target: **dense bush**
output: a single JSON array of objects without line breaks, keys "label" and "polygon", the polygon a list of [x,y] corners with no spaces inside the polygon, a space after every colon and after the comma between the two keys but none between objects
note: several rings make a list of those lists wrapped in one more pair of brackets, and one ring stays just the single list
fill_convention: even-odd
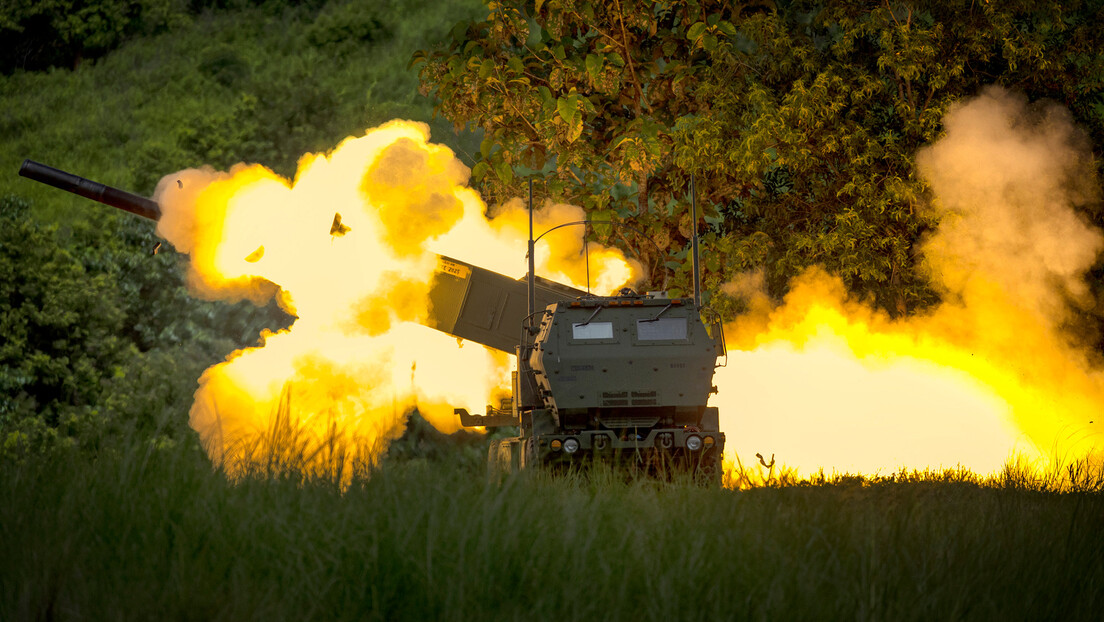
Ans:
[{"label": "dense bush", "polygon": [[8,73],[17,69],[38,70],[56,66],[77,66],[85,59],[96,58],[114,49],[131,37],[163,31],[186,20],[187,16],[182,0],[47,0],[25,1],[16,0],[0,4],[0,40],[7,42],[0,49],[0,73]]},{"label": "dense bush", "polygon": [[74,409],[91,409],[98,400],[101,376],[110,376],[127,357],[129,344],[119,337],[123,324],[124,314],[110,275],[105,273],[89,273],[78,257],[56,243],[56,227],[43,227],[29,219],[27,203],[15,197],[6,197],[0,201],[0,331],[5,335],[0,350],[0,389],[7,398],[0,404],[0,417],[11,418],[41,413],[47,422],[56,425],[62,413]]},{"label": "dense bush", "polygon": [[[145,0],[135,3],[54,0],[45,3],[9,2],[0,13],[0,161],[0,281],[0,440],[12,454],[77,443],[96,448],[107,437],[129,430],[149,438],[178,438],[185,429],[198,375],[236,348],[255,343],[262,327],[279,328],[291,320],[274,305],[259,309],[247,303],[231,305],[193,300],[184,286],[182,257],[158,242],[150,223],[14,175],[22,158],[33,158],[130,191],[149,195],[162,176],[184,168],[209,165],[224,169],[240,161],[258,162],[291,176],[302,153],[325,151],[349,136],[397,116],[432,122],[431,102],[417,95],[417,78],[408,67],[411,51],[441,37],[454,22],[478,10],[478,0],[441,7],[431,2],[392,0],[369,3],[346,0]],[[86,32],[78,47],[64,47],[56,29],[73,25],[62,17],[109,11],[115,22],[97,22],[111,37],[96,39]],[[425,455],[423,435],[413,435],[397,454]],[[466,142],[441,125],[434,138],[462,147]],[[86,61],[71,69],[76,54]]]},{"label": "dense bush", "polygon": [[301,154],[329,150],[343,139],[396,117],[430,122],[435,141],[451,145],[463,157],[477,150],[478,137],[455,135],[450,123],[433,119],[432,102],[418,94],[417,74],[408,67],[412,51],[444,36],[456,21],[479,12],[478,0],[441,6],[421,1],[249,2],[242,0],[197,5],[168,32],[133,37],[111,53],[71,70],[17,71],[0,79],[0,193],[15,192],[35,202],[37,218],[52,220],[84,218],[78,200],[56,190],[14,177],[20,162],[29,157],[132,192],[150,194],[162,176],[184,168],[208,165],[223,169],[242,161],[257,162],[290,177]]},{"label": "dense bush", "polygon": [[152,437],[177,435],[182,431],[200,372],[236,348],[254,344],[262,327],[281,328],[290,320],[273,305],[259,309],[246,302],[232,305],[199,301],[188,296],[183,283],[181,257],[170,251],[153,254],[156,243],[150,224],[125,215],[106,214],[96,225],[84,220],[69,226],[39,224],[31,215],[29,202],[14,195],[0,199],[0,332],[5,337],[0,343],[0,436],[9,452],[51,447],[59,438],[94,445],[105,435],[131,428]]}]

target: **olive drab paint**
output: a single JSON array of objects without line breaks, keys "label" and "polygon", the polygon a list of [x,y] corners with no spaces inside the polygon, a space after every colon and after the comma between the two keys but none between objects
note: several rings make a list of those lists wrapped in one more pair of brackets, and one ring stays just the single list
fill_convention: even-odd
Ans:
[{"label": "olive drab paint", "polygon": [[[555,468],[601,459],[642,468],[651,473],[691,472],[705,483],[720,483],[724,434],[719,430],[718,409],[707,406],[717,359],[726,352],[719,320],[705,324],[696,298],[668,298],[666,292],[636,293],[626,289],[615,296],[602,297],[531,275],[516,280],[451,257],[439,256],[430,292],[426,326],[517,356],[512,396],[488,407],[485,415],[472,415],[463,409],[454,409],[464,427],[517,427],[517,437],[492,440],[488,461],[492,471],[505,472],[536,466]],[[161,217],[160,206],[151,200],[27,160],[18,174],[155,221]],[[341,222],[335,214],[334,228]]]}]

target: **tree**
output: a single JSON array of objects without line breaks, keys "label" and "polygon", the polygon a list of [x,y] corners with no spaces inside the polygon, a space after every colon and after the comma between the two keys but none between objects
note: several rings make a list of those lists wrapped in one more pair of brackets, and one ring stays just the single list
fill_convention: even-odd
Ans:
[{"label": "tree", "polygon": [[28,204],[20,199],[9,196],[0,201],[0,334],[4,335],[0,351],[0,422],[40,413],[52,426],[57,424],[63,412],[90,407],[99,395],[101,377],[110,377],[126,355],[128,345],[119,335],[124,314],[104,275],[88,274],[78,259],[57,244],[54,231],[34,223],[27,215]]},{"label": "tree", "polygon": [[236,348],[255,344],[262,328],[279,329],[287,326],[290,320],[274,303],[260,308],[246,302],[231,305],[192,299],[185,290],[182,257],[168,250],[153,254],[157,240],[150,223],[124,214],[107,213],[93,225],[85,220],[70,226],[44,226],[33,220],[28,202],[12,195],[0,198],[0,348],[0,454],[11,433],[22,439],[20,445],[49,446],[49,439],[76,437],[94,443],[116,429],[136,429],[148,434],[171,435],[183,431],[200,373]]},{"label": "tree", "polygon": [[593,219],[632,220],[657,242],[665,256],[655,257],[649,245],[604,228],[596,232],[642,256],[658,282],[663,263],[677,267],[685,288],[689,219],[684,199],[690,173],[695,174],[707,234],[704,240],[705,283],[712,289],[745,269],[764,268],[772,293],[781,294],[792,276],[816,263],[841,276],[852,290],[896,314],[935,300],[913,256],[915,245],[931,225],[920,210],[925,188],[913,173],[912,158],[918,148],[937,137],[948,105],[992,82],[1017,87],[1031,96],[1081,102],[1073,110],[1100,146],[1104,135],[1104,63],[1099,56],[1101,8],[1090,2],[1057,6],[1032,2],[983,3],[961,0],[938,2],[755,2],[619,0],[490,1],[488,18],[459,24],[442,49],[416,54],[424,91],[438,97],[437,110],[459,127],[478,126],[486,133],[472,177],[490,199],[521,195],[522,177],[536,176],[547,196],[584,205]]},{"label": "tree", "polygon": [[0,54],[0,73],[19,69],[35,70],[57,65],[77,66],[84,58],[99,56],[109,51],[137,32],[149,31],[168,26],[186,18],[182,0],[25,0],[10,0],[0,5],[0,37],[6,42]]}]

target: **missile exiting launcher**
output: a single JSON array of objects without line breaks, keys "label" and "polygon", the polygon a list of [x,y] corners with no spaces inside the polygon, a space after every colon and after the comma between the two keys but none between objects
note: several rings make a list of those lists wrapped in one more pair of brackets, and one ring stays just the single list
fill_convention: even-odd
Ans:
[{"label": "missile exiting launcher", "polygon": [[[431,288],[428,327],[517,356],[512,395],[478,416],[454,409],[464,427],[516,427],[518,436],[492,440],[488,462],[494,472],[509,472],[537,466],[554,470],[599,459],[660,475],[688,472],[704,483],[720,483],[724,434],[719,430],[718,409],[707,405],[717,360],[726,353],[719,321],[704,322],[696,298],[669,298],[665,292],[636,293],[625,288],[616,296],[600,297],[538,277],[515,279],[442,255]],[[154,220],[160,219],[161,209],[153,200],[100,184],[26,159],[18,174]]]},{"label": "missile exiting launcher", "polygon": [[90,199],[156,221],[161,217],[161,211],[159,205],[151,199],[111,187],[28,159],[23,162],[19,171],[19,175]]}]

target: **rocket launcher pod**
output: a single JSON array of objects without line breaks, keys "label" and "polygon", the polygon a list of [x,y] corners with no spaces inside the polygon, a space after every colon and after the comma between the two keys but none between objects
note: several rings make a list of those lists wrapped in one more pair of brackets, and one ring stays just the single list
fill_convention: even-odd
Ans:
[{"label": "rocket launcher pod", "polygon": [[[521,324],[527,314],[527,287],[524,279],[515,279],[449,257],[439,256],[437,271],[430,294],[431,308],[426,325],[437,330],[511,354],[516,354],[516,349],[521,343]],[[156,201],[27,159],[19,169],[19,175],[155,221],[159,219],[162,212]],[[537,279],[536,296],[540,308],[555,302],[572,300],[585,292],[543,279]],[[343,235],[350,231],[336,214],[330,233],[334,235]],[[260,246],[247,260],[255,256],[254,262],[264,253]]]},{"label": "rocket launcher pod", "polygon": [[[440,256],[429,297],[430,311],[426,326],[517,356],[517,369],[513,374],[513,395],[478,416],[456,408],[462,426],[518,427],[518,437],[492,440],[487,461],[493,473],[535,466],[557,469],[600,458],[655,474],[688,472],[704,483],[718,484],[725,436],[720,430],[718,408],[706,406],[718,357],[726,353],[718,318],[706,325],[697,298],[669,298],[664,291],[640,295],[627,289],[614,296],[600,297],[534,276],[530,293],[529,279],[514,279],[453,258]],[[162,213],[155,201],[28,160],[23,162],[21,175],[155,221]],[[355,235],[335,213],[330,235]]]}]

